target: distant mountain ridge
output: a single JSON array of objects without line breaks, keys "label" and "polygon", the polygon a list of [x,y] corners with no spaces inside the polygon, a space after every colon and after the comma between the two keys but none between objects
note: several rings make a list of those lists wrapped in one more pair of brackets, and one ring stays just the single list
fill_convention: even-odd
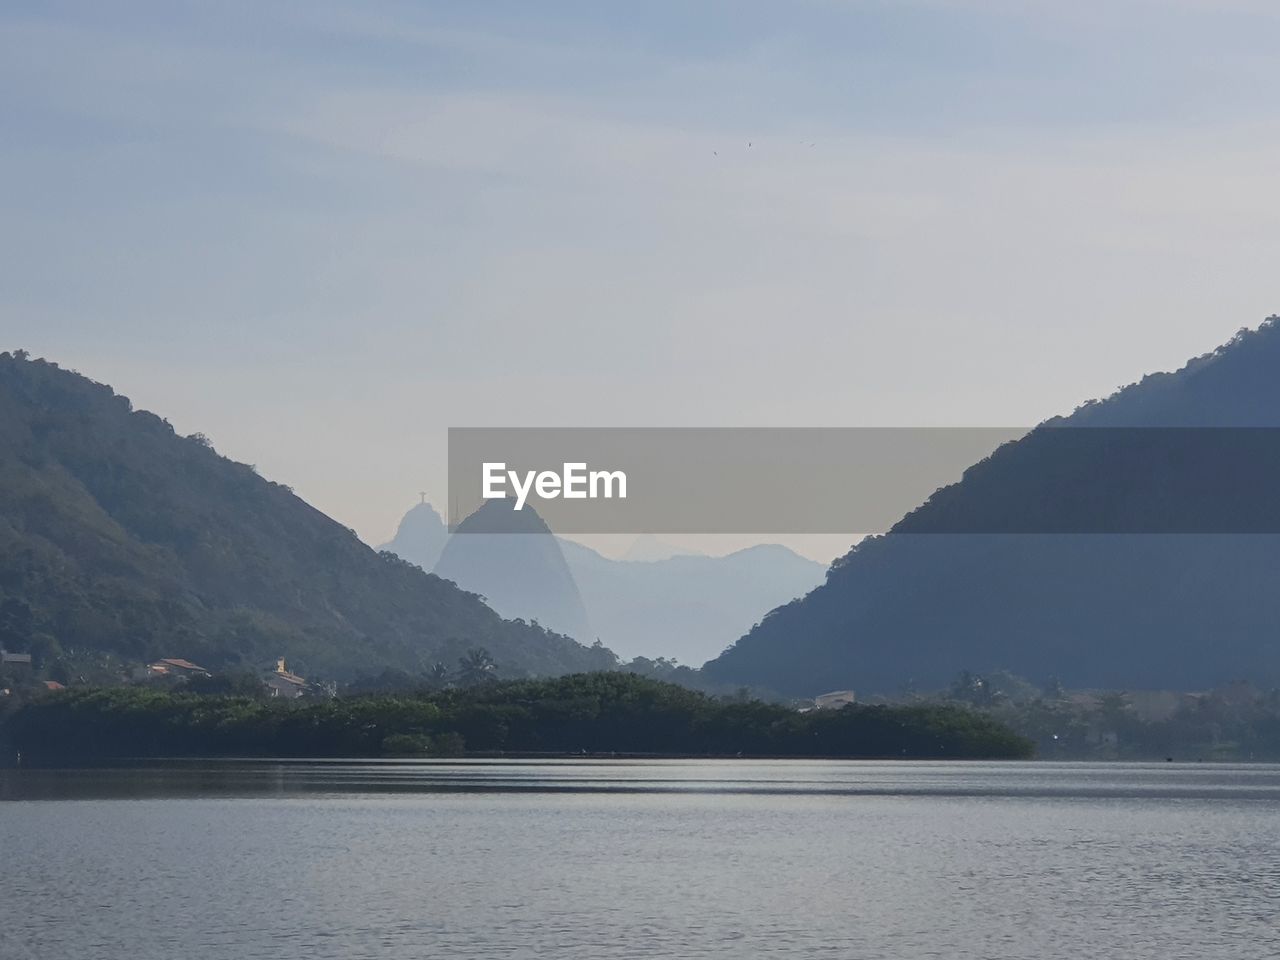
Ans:
[{"label": "distant mountain ridge", "polygon": [[822,581],[826,567],[777,544],[760,544],[723,556],[685,554],[654,560],[612,560],[580,544],[561,540],[565,557],[581,592],[598,636],[621,656],[668,657],[695,666],[715,656],[776,605],[801,596]]},{"label": "distant mountain ridge", "polygon": [[[1240,679],[1273,686],[1280,679],[1280,537],[1272,534],[1152,534],[912,533],[952,527],[981,529],[1011,501],[1056,509],[1060,502],[1045,487],[1044,436],[1030,435],[970,469],[959,483],[944,489],[882,536],[866,539],[833,565],[823,586],[773,612],[703,670],[712,682],[762,685],[781,692],[802,694],[837,688],[889,693],[908,685],[939,687],[963,670],[1007,669],[1040,682],[1053,677],[1072,687],[1198,689]],[[1046,425],[1074,427],[1137,427],[1280,426],[1280,322],[1270,317],[1257,331],[1243,331],[1225,345],[1172,373],[1156,374]],[[1116,497],[1128,496],[1128,477],[1075,474],[1069,491],[1073,502],[1109,507]]]},{"label": "distant mountain ridge", "polygon": [[[772,608],[806,592],[822,581],[825,567],[778,544],[759,545],[720,557],[689,553],[671,555],[669,547],[650,537],[637,542],[637,555],[658,559],[611,559],[577,542],[553,536],[531,507],[514,514],[495,500],[464,522],[461,532],[447,540],[434,572],[480,594],[504,616],[532,619],[585,642],[598,639],[624,657],[669,658],[694,666],[719,653]],[[416,504],[402,519],[395,539],[384,547],[419,565],[435,551],[435,538],[446,529],[438,514],[427,504]],[[523,533],[508,532],[512,523],[522,524]]]},{"label": "distant mountain ridge", "polygon": [[703,555],[696,551],[678,547],[663,541],[652,535],[647,534],[639,536],[619,559],[626,561],[648,562],[665,560],[677,556],[692,556]]},{"label": "distant mountain ridge", "polygon": [[202,436],[178,437],[167,423],[99,383],[21,353],[0,355],[0,640],[8,650],[34,650],[41,658],[69,650],[106,652],[132,661],[179,655],[213,668],[256,667],[285,655],[298,671],[340,678],[390,667],[415,672],[483,645],[508,675],[547,675],[611,667],[613,655],[532,626],[504,621],[475,596],[396,557],[371,551],[353,533],[299,499],[287,487],[260,478],[252,467],[220,457]]}]

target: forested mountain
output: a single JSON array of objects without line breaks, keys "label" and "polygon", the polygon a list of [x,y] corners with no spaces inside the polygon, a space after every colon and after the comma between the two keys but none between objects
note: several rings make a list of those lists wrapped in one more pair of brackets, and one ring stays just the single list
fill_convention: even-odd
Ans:
[{"label": "forested mountain", "polygon": [[347,529],[247,466],[219,456],[202,436],[179,437],[166,422],[103,385],[21,353],[0,355],[0,645],[46,657],[70,650],[111,653],[131,662],[162,656],[188,658],[211,668],[258,667],[283,654],[299,672],[338,678],[391,667],[415,672],[483,645],[506,675],[549,674],[610,667],[614,656],[526,624],[504,621],[477,597],[390,554],[376,554]]},{"label": "forested mountain", "polygon": [[[1148,517],[1163,508],[1165,495],[1180,496],[1212,521],[1236,518],[1236,502],[1194,501],[1201,480],[1216,491],[1236,480],[1267,520],[1276,500],[1249,486],[1257,467],[1272,470],[1275,464],[1249,461],[1249,449],[1220,443],[1222,432],[1199,432],[1192,458],[1143,461],[1141,447],[1128,441],[1097,462],[1066,458],[1073,446],[1093,458],[1105,432],[1062,428],[1280,427],[1280,326],[1274,318],[1173,373],[1157,374],[1045,425],[970,469],[959,483],[942,490],[883,536],[866,539],[833,565],[824,584],[807,596],[778,609],[703,670],[711,681],[760,685],[797,695],[838,688],[891,693],[907,685],[941,687],[962,670],[1006,669],[1041,682],[1054,677],[1070,687],[1202,689],[1235,679],[1268,686],[1280,681],[1280,537],[1272,533],[1080,533],[1089,518]],[[999,530],[1002,517],[1016,530],[1032,529],[1064,532],[935,532]],[[1269,436],[1258,456],[1272,456]]]}]

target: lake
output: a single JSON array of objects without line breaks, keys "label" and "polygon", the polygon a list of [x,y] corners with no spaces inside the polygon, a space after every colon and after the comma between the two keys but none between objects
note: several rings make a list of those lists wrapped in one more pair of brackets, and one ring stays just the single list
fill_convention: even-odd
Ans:
[{"label": "lake", "polygon": [[275,761],[169,762],[101,770],[0,770],[0,959],[5,960],[182,960],[288,958],[718,958],[1175,958],[1238,960],[1280,956],[1280,766],[1252,765],[575,760],[414,762]]}]

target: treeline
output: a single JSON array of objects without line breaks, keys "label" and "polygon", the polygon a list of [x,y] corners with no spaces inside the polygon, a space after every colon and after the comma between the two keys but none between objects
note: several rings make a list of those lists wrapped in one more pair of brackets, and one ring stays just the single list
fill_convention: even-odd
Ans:
[{"label": "treeline", "polygon": [[4,721],[0,735],[30,763],[83,762],[112,758],[179,756],[310,756],[456,755],[464,752],[567,753],[938,758],[1023,758],[1032,755],[1032,743],[983,713],[949,705],[861,706],[801,713],[786,706],[739,698],[719,698],[631,674],[610,672],[573,675],[549,680],[505,682],[405,696],[374,695],[285,704],[247,698],[174,693],[138,688],[75,689],[27,702]]},{"label": "treeline", "polygon": [[1171,691],[1069,691],[1054,679],[1040,687],[1007,671],[979,674],[965,671],[955,679],[948,690],[933,698],[912,697],[918,701],[961,703],[986,714],[1036,743],[1039,758],[1070,760],[1280,760],[1280,690],[1259,688],[1248,682],[1238,682],[1195,693]]}]

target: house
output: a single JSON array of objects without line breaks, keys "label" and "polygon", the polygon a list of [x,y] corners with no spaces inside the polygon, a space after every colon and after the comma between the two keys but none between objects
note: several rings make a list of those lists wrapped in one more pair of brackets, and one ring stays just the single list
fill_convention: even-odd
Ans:
[{"label": "house", "polygon": [[188,677],[192,676],[211,677],[211,672],[187,660],[179,658],[163,658],[147,665],[147,678],[164,677]]},{"label": "house", "polygon": [[65,686],[59,682],[54,680],[46,680],[41,682],[46,691],[55,692],[65,690]]},{"label": "house", "polygon": [[276,669],[265,674],[264,681],[270,696],[274,698],[295,699],[304,695],[309,683],[303,678],[289,671],[284,657],[278,657],[276,663]]}]

